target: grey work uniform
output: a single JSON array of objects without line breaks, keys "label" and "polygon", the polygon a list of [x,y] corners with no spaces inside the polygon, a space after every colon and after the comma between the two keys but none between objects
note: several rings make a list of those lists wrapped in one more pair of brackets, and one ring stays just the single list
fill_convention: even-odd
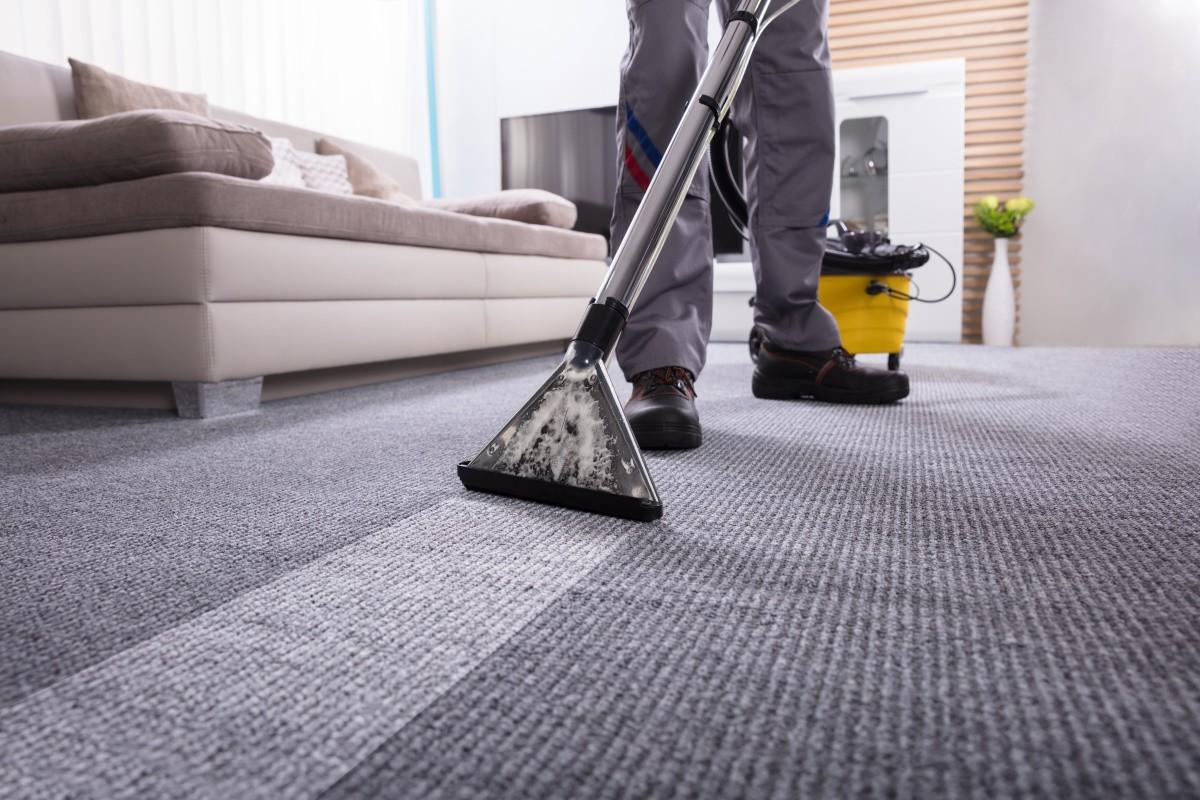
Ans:
[{"label": "grey work uniform", "polygon": [[[755,321],[773,343],[788,349],[814,351],[838,346],[840,339],[834,318],[816,302],[833,173],[834,117],[826,28],[828,0],[803,0],[763,31],[748,72],[733,104],[733,122],[748,140],[744,155],[756,291]],[[612,224],[613,248],[619,243],[707,62],[708,0],[627,0],[631,41],[622,63],[617,129],[618,181]],[[705,165],[693,185],[657,263],[637,301],[615,353],[626,376],[657,367],[677,364],[698,375],[703,367],[712,314],[712,244],[708,177]],[[736,0],[715,0],[723,23],[737,6]]]}]

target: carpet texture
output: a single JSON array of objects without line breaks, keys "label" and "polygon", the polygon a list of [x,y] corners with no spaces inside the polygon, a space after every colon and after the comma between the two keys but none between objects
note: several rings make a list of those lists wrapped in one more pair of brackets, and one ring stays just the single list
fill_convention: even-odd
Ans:
[{"label": "carpet texture", "polygon": [[667,514],[649,526],[464,492],[452,467],[484,444],[551,370],[552,360],[541,359],[267,404],[256,417],[192,422],[154,413],[0,407],[0,795],[20,797],[695,797],[897,796],[1192,797],[1200,790],[1200,350],[1017,350],[915,345],[906,357],[915,392],[898,407],[860,408],[753,400],[743,347],[714,346],[698,387],[706,441],[701,450],[648,457]]}]

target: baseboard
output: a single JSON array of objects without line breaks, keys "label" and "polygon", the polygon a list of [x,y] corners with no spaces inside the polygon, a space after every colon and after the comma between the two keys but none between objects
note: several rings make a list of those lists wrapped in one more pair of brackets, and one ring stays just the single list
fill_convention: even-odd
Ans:
[{"label": "baseboard", "polygon": [[[354,365],[265,376],[262,394],[263,402],[390,381],[559,353],[565,346],[565,340],[548,341],[366,364]],[[15,379],[0,379],[0,405],[8,404],[175,410],[175,401],[170,382]]]}]

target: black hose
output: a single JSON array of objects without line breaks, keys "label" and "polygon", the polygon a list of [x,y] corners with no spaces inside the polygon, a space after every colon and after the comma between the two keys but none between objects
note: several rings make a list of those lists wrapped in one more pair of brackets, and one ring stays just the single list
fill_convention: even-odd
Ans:
[{"label": "black hose", "polygon": [[712,186],[718,198],[729,213],[730,221],[737,232],[744,239],[749,239],[748,206],[731,165],[729,150],[731,136],[741,136],[727,117],[716,132],[711,142],[709,168]]},{"label": "black hose", "polygon": [[[729,146],[741,135],[727,117],[716,131],[710,145],[710,159],[709,168],[712,186],[718,198],[729,213],[730,221],[735,229],[743,239],[749,239],[748,206],[739,181],[733,172]],[[926,244],[921,243],[911,251],[917,255],[900,269],[922,266],[926,260],[917,258],[922,248],[937,255],[949,268],[952,279],[951,287],[942,297],[935,299],[924,299],[919,296],[919,286],[916,294],[907,294],[886,286],[887,293],[894,298],[923,303],[937,303],[948,299],[957,288],[958,274],[954,266],[941,252]],[[831,252],[827,247],[823,260],[822,274],[859,274],[872,271],[866,269],[862,259],[855,254]],[[841,226],[844,240],[845,226]]]},{"label": "black hose", "polygon": [[[917,293],[911,295],[881,284],[888,295],[893,298],[916,302],[931,304],[942,302],[949,298],[954,292],[957,287],[958,277],[957,271],[951,262],[939,251],[923,242],[917,246],[927,249],[937,255],[946,265],[950,270],[952,281],[950,289],[942,296],[936,299],[924,299],[919,296],[920,290],[917,286]],[[916,285],[914,280],[913,285]]]}]

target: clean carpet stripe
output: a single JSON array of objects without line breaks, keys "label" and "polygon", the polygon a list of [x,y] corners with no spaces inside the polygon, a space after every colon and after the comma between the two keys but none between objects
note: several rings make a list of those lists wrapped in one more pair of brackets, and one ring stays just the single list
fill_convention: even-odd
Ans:
[{"label": "clean carpet stripe", "polygon": [[494,502],[459,496],[325,556],[310,565],[35,694],[0,714],[0,784],[19,795],[197,797],[301,796],[320,792],[373,750],[606,557],[622,540],[631,523],[614,522],[575,527],[570,513],[511,503],[499,513]]},{"label": "clean carpet stripe", "polygon": [[459,488],[453,463],[477,452],[554,367],[554,359],[539,359],[266,403],[260,414],[200,421],[179,420],[173,412],[0,406],[0,703],[2,708],[275,580],[365,536],[397,524]]}]

